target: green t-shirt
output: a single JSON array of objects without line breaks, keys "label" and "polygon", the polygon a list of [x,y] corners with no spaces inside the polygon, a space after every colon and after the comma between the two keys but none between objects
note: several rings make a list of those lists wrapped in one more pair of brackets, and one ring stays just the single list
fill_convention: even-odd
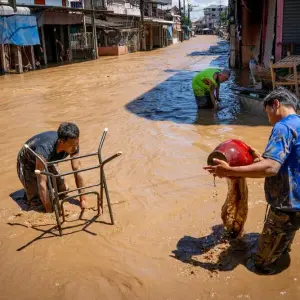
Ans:
[{"label": "green t-shirt", "polygon": [[209,68],[200,72],[193,78],[192,82],[192,86],[195,96],[209,96],[210,94],[210,86],[204,83],[204,79],[207,79],[211,81],[215,87],[218,87],[219,85],[214,78],[214,74],[222,71],[219,69],[213,68]]}]

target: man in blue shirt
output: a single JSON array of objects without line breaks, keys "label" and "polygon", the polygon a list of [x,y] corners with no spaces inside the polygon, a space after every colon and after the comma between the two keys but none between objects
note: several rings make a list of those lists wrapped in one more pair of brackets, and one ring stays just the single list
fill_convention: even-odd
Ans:
[{"label": "man in blue shirt", "polygon": [[225,161],[214,159],[215,165],[203,168],[215,176],[222,177],[232,177],[265,178],[265,195],[270,208],[268,215],[265,222],[263,231],[258,242],[258,249],[255,259],[255,266],[260,270],[264,272],[270,273],[275,270],[271,267],[284,252],[289,251],[296,232],[300,227],[300,116],[296,114],[297,104],[298,101],[295,95],[282,87],[270,93],[264,100],[265,109],[270,123],[274,126],[264,153],[258,160],[258,162],[248,166],[236,167],[230,167]]}]

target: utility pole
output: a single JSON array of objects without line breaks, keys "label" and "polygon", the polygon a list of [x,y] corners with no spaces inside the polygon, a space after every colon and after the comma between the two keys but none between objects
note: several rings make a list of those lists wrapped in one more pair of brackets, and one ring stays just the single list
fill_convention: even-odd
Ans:
[{"label": "utility pole", "polygon": [[221,27],[221,12],[222,0],[220,0],[219,13],[219,27]]},{"label": "utility pole", "polygon": [[95,20],[95,13],[94,4],[94,0],[91,0],[92,16],[92,42],[93,50],[92,59],[97,59],[98,55],[97,52],[98,52],[96,31]]},{"label": "utility pole", "polygon": [[188,26],[190,26],[190,12],[192,9],[192,7],[189,3],[188,6]]},{"label": "utility pole", "polygon": [[179,0],[179,14],[181,17],[181,0]]},{"label": "utility pole", "polygon": [[144,0],[140,0],[140,6],[141,22],[141,36],[142,46],[142,50],[145,51],[146,49],[145,33],[144,16],[144,9],[145,11],[144,7],[145,5]]},{"label": "utility pole", "polygon": [[193,9],[194,7],[198,7],[198,5],[194,5],[188,4],[188,24],[190,24],[190,13]]}]

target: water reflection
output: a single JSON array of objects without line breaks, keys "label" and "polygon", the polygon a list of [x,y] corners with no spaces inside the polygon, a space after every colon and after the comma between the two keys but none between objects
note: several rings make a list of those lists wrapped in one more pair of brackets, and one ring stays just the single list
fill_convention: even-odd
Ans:
[{"label": "water reflection", "polygon": [[[194,76],[202,69],[209,65],[204,66],[201,59],[189,67],[190,70],[180,70],[166,69],[165,72],[174,73],[171,77],[146,93],[126,105],[126,108],[131,112],[141,117],[156,121],[171,121],[176,123],[205,125],[216,124],[267,125],[267,120],[263,118],[254,118],[241,112],[238,96],[232,92],[232,87],[236,86],[236,73],[233,71],[229,80],[221,85],[220,92],[220,100],[221,98],[220,108],[216,113],[211,110],[202,110],[198,112],[193,93],[191,83]],[[210,67],[228,67],[228,62],[229,44],[224,41],[220,41],[217,46],[211,46],[208,51],[200,52],[192,52],[188,56],[196,56],[219,55],[209,63]]]}]

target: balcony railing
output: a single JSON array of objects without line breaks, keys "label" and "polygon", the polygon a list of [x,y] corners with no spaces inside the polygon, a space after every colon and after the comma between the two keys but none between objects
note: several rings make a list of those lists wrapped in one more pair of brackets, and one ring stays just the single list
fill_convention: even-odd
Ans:
[{"label": "balcony railing", "polygon": [[133,6],[129,3],[112,3],[112,1],[109,1],[107,4],[107,9],[117,14],[129,15],[136,16],[140,16],[140,11],[139,7]]},{"label": "balcony railing", "polygon": [[77,50],[92,49],[92,33],[90,32],[86,32],[88,33],[71,33],[70,35],[71,45],[71,49],[73,50]]}]

